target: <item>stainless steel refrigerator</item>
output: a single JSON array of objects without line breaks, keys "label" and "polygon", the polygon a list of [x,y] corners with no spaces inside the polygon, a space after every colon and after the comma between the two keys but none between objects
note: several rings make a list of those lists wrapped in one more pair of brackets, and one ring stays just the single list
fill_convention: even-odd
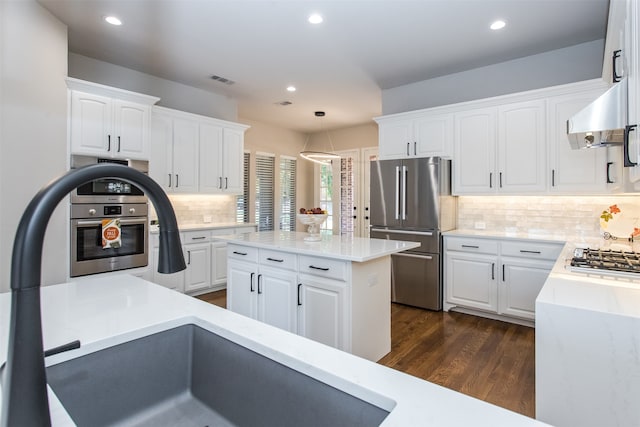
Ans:
[{"label": "stainless steel refrigerator", "polygon": [[441,232],[456,228],[457,215],[457,198],[451,195],[451,161],[436,157],[426,158],[376,161],[371,163],[371,238],[414,241],[421,243],[421,247],[392,255],[392,301],[399,303],[434,310],[441,310],[443,296]]}]

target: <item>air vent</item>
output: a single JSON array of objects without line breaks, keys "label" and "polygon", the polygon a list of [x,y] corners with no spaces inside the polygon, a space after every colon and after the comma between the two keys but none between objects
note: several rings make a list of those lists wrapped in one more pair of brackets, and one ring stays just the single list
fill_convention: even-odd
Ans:
[{"label": "air vent", "polygon": [[276,102],[275,105],[285,106],[292,105],[292,102],[288,101],[279,101],[281,102]]},{"label": "air vent", "polygon": [[213,75],[212,74],[211,79],[224,84],[228,85],[232,85],[236,83],[235,81],[219,76],[215,75]]}]

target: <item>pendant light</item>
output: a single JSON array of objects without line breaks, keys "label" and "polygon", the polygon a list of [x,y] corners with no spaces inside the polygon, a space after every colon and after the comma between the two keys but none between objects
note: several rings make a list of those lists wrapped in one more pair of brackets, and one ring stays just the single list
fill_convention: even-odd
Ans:
[{"label": "pendant light", "polygon": [[[317,151],[310,151],[306,150],[307,144],[309,139],[308,135],[303,148],[303,150],[299,153],[301,157],[307,160],[320,164],[324,165],[331,164],[333,159],[338,159],[341,157],[337,154],[333,153],[333,145],[329,133],[325,128],[325,132],[329,141],[331,152]],[[322,111],[317,111],[313,114],[317,117],[324,117],[326,112]],[[321,130],[323,129],[321,120],[320,124]]]}]

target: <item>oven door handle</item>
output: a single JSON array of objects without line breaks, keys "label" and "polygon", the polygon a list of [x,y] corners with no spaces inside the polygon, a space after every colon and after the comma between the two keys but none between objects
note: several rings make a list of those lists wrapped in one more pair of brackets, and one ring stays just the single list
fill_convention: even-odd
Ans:
[{"label": "oven door handle", "polygon": [[[139,219],[120,219],[120,223],[124,225],[146,224],[147,220],[146,217]],[[77,226],[95,226],[102,225],[102,220],[77,220]]]}]

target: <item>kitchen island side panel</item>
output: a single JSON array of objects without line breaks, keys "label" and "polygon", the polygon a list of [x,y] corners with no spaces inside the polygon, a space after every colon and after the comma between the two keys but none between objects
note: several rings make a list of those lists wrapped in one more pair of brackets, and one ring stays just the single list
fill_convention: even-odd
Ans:
[{"label": "kitchen island side panel", "polygon": [[640,426],[640,326],[640,318],[565,306],[536,302],[536,419],[560,427]]}]

